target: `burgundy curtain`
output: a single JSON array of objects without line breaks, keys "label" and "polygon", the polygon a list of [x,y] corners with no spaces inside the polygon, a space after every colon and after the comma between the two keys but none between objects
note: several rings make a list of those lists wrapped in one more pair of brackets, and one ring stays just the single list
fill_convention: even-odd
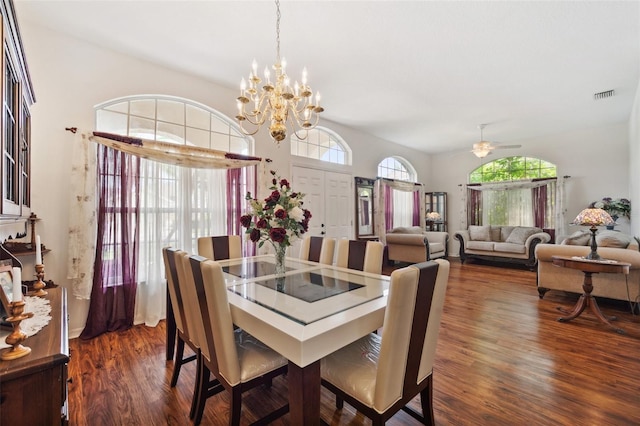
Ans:
[{"label": "burgundy curtain", "polygon": [[98,198],[97,235],[93,282],[90,304],[86,325],[79,338],[90,339],[108,331],[126,330],[134,324],[134,308],[137,286],[137,270],[139,223],[139,186],[140,162],[139,158],[99,144],[98,149],[97,172]]},{"label": "burgundy curtain", "polygon": [[467,221],[468,225],[482,225],[482,191],[472,189],[468,187],[467,192],[468,207],[467,216]]},{"label": "burgundy curtain", "polygon": [[384,185],[385,197],[385,232],[393,228],[393,192],[392,188],[388,185]]},{"label": "burgundy curtain", "polygon": [[[245,200],[246,194],[249,191],[255,198],[257,185],[256,179],[257,177],[257,167],[253,166],[227,170],[227,183],[226,187],[227,203],[227,235],[243,235],[243,230],[240,224],[240,217],[247,211],[247,204]],[[248,257],[256,254],[256,245],[243,238],[242,246],[243,255]]]},{"label": "burgundy curtain", "polygon": [[426,224],[421,223],[420,210],[420,192],[418,191],[414,191],[413,194],[413,208],[412,225],[415,226],[422,226],[422,227]]},{"label": "burgundy curtain", "polygon": [[547,192],[547,184],[542,186],[532,188],[532,198],[534,222],[534,226],[541,228],[545,228],[546,222]]}]

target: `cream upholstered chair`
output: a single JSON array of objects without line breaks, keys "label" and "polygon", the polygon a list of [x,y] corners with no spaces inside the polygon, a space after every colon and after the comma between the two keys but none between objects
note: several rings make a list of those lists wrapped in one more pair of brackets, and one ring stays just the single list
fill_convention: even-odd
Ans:
[{"label": "cream upholstered chair", "polygon": [[[241,413],[242,393],[262,384],[270,386],[272,378],[287,372],[287,360],[254,337],[240,329],[234,330],[227,294],[227,289],[220,265],[216,262],[200,256],[183,257],[185,269],[190,268],[191,283],[197,295],[199,310],[195,309],[201,317],[204,328],[204,342],[201,348],[200,384],[194,424],[200,424],[207,398],[226,389],[231,394],[229,425],[239,425]],[[258,421],[262,424],[272,421],[288,412],[288,403]],[[209,383],[210,372],[217,378]]]},{"label": "cream upholstered chair", "polygon": [[303,239],[300,251],[300,259],[312,261],[330,265],[333,264],[334,251],[335,247],[335,239],[333,238],[313,236],[305,236]]},{"label": "cream upholstered chair", "polygon": [[342,239],[337,241],[337,253],[336,266],[359,270],[372,273],[381,274],[383,261],[384,245],[378,241],[367,241]]},{"label": "cream upholstered chair", "polygon": [[[189,253],[177,250],[174,251],[171,250],[167,251],[169,260],[173,257],[178,280],[173,283],[177,283],[176,289],[180,294],[184,308],[183,324],[189,333],[188,338],[190,339],[183,341],[191,346],[196,353],[196,374],[192,402],[189,415],[191,419],[195,417],[198,399],[198,395],[202,357],[201,349],[204,341],[204,332],[203,323],[198,311],[195,307],[198,307],[198,300],[193,283],[193,278],[190,269],[185,269],[185,259],[188,263]],[[178,355],[178,351],[176,351],[176,360]]]},{"label": "cream upholstered chair", "polygon": [[[392,272],[388,299],[381,336],[372,333],[324,358],[321,363],[322,384],[336,394],[336,406],[341,409],[344,399],[363,414],[372,419],[373,425],[382,425],[401,408],[425,424],[434,424],[432,400],[433,368],[436,346],[449,272],[449,261],[439,259],[412,265]],[[420,393],[423,416],[406,406],[408,402]]]},{"label": "cream upholstered chair", "polygon": [[184,358],[184,348],[186,343],[196,354],[199,349],[195,343],[191,340],[185,312],[183,297],[179,284],[178,272],[176,264],[176,257],[184,255],[186,253],[173,248],[167,247],[162,249],[168,290],[170,298],[170,302],[173,309],[177,332],[176,338],[177,342],[172,378],[170,383],[171,387],[175,387],[182,365],[197,359],[195,355]]},{"label": "cream upholstered chair", "polygon": [[214,236],[198,237],[198,254],[206,258],[214,260],[221,260],[238,258],[242,258],[242,243],[241,236],[237,235],[230,235],[226,236]]}]

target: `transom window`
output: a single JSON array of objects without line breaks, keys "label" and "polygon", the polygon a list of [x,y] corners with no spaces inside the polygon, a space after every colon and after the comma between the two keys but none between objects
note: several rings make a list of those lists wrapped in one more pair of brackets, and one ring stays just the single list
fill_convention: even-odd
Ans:
[{"label": "transom window", "polygon": [[291,137],[291,155],[301,156],[335,164],[348,165],[352,165],[351,154],[351,150],[341,137],[328,129],[320,127],[309,130],[305,139],[300,139],[293,133]]},{"label": "transom window", "polygon": [[541,159],[517,156],[498,159],[484,164],[471,172],[469,176],[469,183],[501,182],[545,178],[557,177],[557,169],[555,165]]},{"label": "transom window", "polygon": [[387,157],[380,162],[378,166],[378,177],[412,182],[417,182],[417,173],[411,164],[403,158],[394,156],[395,157]]},{"label": "transom window", "polygon": [[96,107],[96,116],[97,128],[106,129],[110,132],[124,135],[135,136],[161,141],[194,145],[200,147],[247,155],[253,155],[253,145],[251,139],[242,134],[235,123],[216,111],[210,108],[193,101],[166,96],[135,96],[137,97],[122,98],[102,104]]}]

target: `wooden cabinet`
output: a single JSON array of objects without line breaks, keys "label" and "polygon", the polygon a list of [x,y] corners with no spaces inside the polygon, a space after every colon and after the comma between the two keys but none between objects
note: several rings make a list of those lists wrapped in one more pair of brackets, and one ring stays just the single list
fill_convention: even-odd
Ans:
[{"label": "wooden cabinet", "polygon": [[0,23],[0,33],[2,37],[2,53],[0,57],[2,102],[0,141],[2,156],[0,163],[0,184],[1,190],[0,219],[14,218],[26,218],[30,215],[31,195],[30,191],[31,171],[30,157],[31,149],[31,122],[30,107],[35,101],[33,90],[18,28],[12,0],[0,0],[0,12],[2,16]]},{"label": "wooden cabinet", "polygon": [[[426,228],[428,231],[447,231],[448,224],[447,213],[447,192],[427,192],[425,195]],[[428,213],[437,213],[437,215],[431,215]]]},{"label": "wooden cabinet", "polygon": [[49,324],[33,336],[26,339],[22,344],[32,349],[31,353],[21,358],[9,361],[0,361],[0,424],[43,425],[68,425],[67,400],[67,366],[69,360],[66,291],[63,287],[47,288],[48,295],[44,296],[50,301],[52,318]]}]

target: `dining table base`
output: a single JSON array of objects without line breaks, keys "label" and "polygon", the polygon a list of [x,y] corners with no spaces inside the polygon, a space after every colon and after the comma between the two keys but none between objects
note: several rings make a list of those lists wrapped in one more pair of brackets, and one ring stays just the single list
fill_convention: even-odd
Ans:
[{"label": "dining table base", "polygon": [[323,424],[320,419],[320,394],[321,390],[320,359],[304,367],[300,367],[289,360],[288,367],[288,378],[289,400],[291,424],[296,425],[314,426]]}]

